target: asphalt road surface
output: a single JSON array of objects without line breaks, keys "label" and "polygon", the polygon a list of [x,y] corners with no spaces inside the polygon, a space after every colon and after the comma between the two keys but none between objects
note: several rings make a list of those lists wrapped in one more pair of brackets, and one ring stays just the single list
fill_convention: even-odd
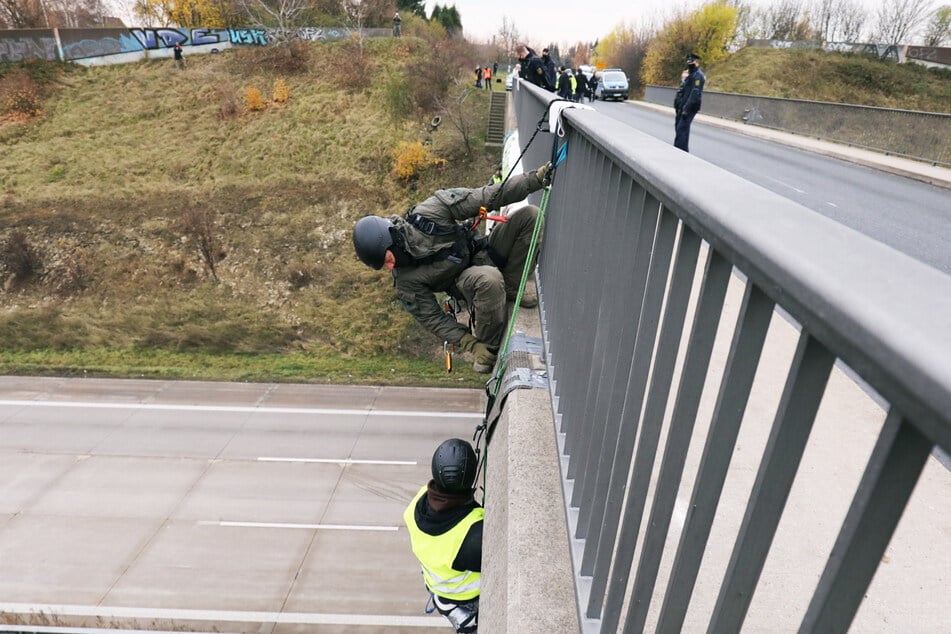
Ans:
[{"label": "asphalt road surface", "polygon": [[0,377],[0,624],[24,622],[28,614],[38,615],[33,622],[56,628],[81,626],[229,632],[416,633],[447,628],[444,618],[423,614],[427,595],[402,522],[403,508],[429,477],[429,461],[436,446],[448,437],[470,438],[481,418],[482,396],[477,390],[54,379]]},{"label": "asphalt road surface", "polygon": [[[691,128],[690,153],[886,244],[946,273],[951,274],[951,218],[951,190],[757,138],[739,134],[695,120]],[[590,105],[603,114],[666,142],[673,143],[673,115],[630,104],[598,101]],[[685,186],[689,186],[689,174],[685,174]]]}]

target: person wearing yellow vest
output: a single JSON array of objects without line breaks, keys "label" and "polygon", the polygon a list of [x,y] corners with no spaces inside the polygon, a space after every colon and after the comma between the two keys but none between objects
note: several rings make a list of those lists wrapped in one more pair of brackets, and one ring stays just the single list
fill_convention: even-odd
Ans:
[{"label": "person wearing yellow vest", "polygon": [[503,175],[503,165],[499,163],[488,185],[493,185],[501,182],[504,180]]},{"label": "person wearing yellow vest", "polygon": [[471,445],[465,440],[454,438],[441,443],[432,456],[432,480],[417,493],[404,512],[403,518],[408,530],[413,552],[421,564],[422,575],[436,609],[449,620],[457,633],[471,634],[477,632],[480,588],[481,584],[481,562],[484,510],[473,498],[477,464],[477,458]]}]

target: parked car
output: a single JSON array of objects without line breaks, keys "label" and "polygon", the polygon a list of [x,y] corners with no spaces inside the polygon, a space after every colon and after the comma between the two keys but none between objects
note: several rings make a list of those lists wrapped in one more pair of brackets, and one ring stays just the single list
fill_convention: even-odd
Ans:
[{"label": "parked car", "polygon": [[629,97],[629,84],[628,79],[625,73],[622,69],[606,69],[596,74],[597,81],[597,85],[595,89],[595,99],[607,100],[612,99],[627,100]]},{"label": "parked car", "polygon": [[508,74],[505,79],[505,89],[510,92],[513,88],[514,80],[517,75],[513,72]]}]

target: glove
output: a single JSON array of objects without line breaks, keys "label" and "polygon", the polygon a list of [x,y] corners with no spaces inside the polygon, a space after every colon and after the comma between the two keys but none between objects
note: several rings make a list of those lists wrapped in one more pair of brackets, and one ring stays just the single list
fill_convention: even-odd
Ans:
[{"label": "glove", "polygon": [[480,343],[478,339],[472,335],[466,332],[463,336],[458,345],[461,350],[465,352],[472,352],[477,344]]},{"label": "glove", "polygon": [[458,344],[461,350],[472,353],[476,362],[481,364],[490,365],[494,365],[497,355],[485,344],[472,335],[467,333],[462,338]]},{"label": "glove", "polygon": [[547,162],[547,163],[540,167],[534,172],[539,182],[546,186],[551,184],[551,178],[552,166],[551,162]]}]

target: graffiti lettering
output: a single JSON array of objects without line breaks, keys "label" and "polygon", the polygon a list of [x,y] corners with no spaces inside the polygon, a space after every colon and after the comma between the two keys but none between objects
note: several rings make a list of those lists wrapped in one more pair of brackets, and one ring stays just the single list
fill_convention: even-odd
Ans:
[{"label": "graffiti lettering", "polygon": [[160,38],[164,47],[168,48],[173,47],[177,43],[186,43],[189,37],[176,29],[163,28],[161,29],[130,29],[131,33],[145,49],[157,49],[163,47],[157,43]]},{"label": "graffiti lettering", "polygon": [[191,44],[193,45],[216,44],[222,42],[222,35],[224,31],[216,29],[199,28],[191,29]]},{"label": "graffiti lettering", "polygon": [[291,32],[291,36],[304,41],[316,41],[337,40],[349,37],[351,30],[346,28],[333,28],[309,27],[303,27]]},{"label": "graffiti lettering", "polygon": [[0,39],[0,61],[7,62],[17,62],[32,59],[41,59],[54,62],[57,58],[56,47],[56,40],[51,37],[23,37],[12,39]]},{"label": "graffiti lettering", "polygon": [[123,48],[121,43],[118,39],[112,38],[102,38],[94,40],[92,39],[87,39],[63,45],[63,49],[64,55],[67,60],[72,60],[118,54],[123,52]]},{"label": "graffiti lettering", "polygon": [[314,27],[305,27],[297,29],[295,36],[299,39],[305,41],[320,41],[324,39],[324,31],[322,28]]},{"label": "graffiti lettering", "polygon": [[906,53],[906,57],[910,58],[947,66],[951,66],[951,47],[908,46]]},{"label": "graffiti lettering", "polygon": [[229,29],[230,40],[232,44],[255,45],[265,46],[267,43],[267,36],[265,31],[261,29]]}]

